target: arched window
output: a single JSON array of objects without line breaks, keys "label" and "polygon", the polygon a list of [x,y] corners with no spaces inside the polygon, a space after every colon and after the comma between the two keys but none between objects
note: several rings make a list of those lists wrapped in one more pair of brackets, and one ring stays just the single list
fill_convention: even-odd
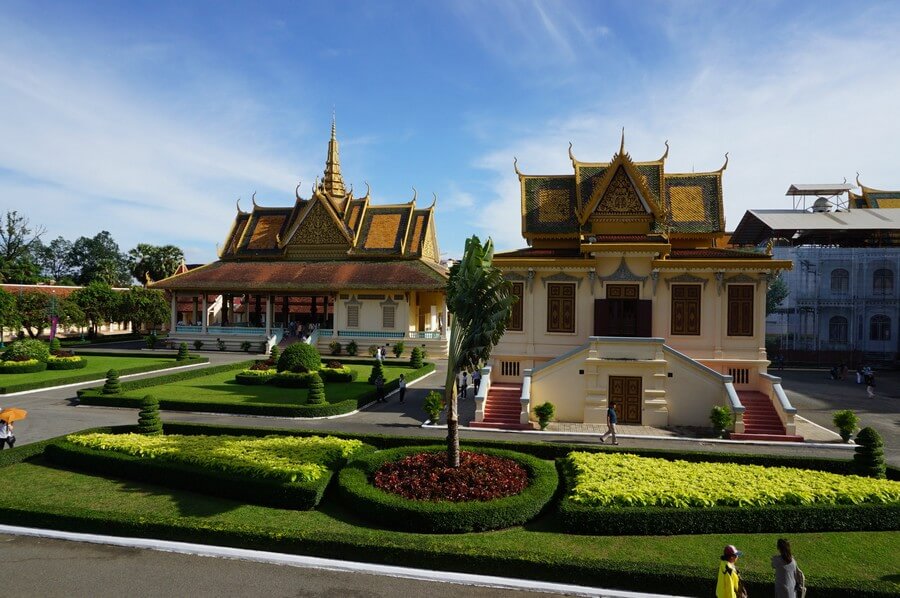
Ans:
[{"label": "arched window", "polygon": [[829,321],[829,342],[836,343],[846,343],[848,339],[848,319],[842,316],[834,316]]},{"label": "arched window", "polygon": [[894,279],[893,272],[886,268],[882,268],[875,270],[873,277],[873,290],[875,294],[889,294],[893,292]]},{"label": "arched window", "polygon": [[831,274],[831,291],[835,293],[845,293],[849,291],[849,272],[845,269],[840,268],[832,271]]},{"label": "arched window", "polygon": [[870,320],[870,340],[881,341],[885,341],[890,340],[891,334],[891,321],[889,317],[885,315],[880,314],[873,316]]}]

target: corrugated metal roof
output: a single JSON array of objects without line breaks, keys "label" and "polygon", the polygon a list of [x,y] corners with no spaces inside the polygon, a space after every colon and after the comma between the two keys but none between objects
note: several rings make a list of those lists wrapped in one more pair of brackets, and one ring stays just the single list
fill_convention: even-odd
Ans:
[{"label": "corrugated metal roof", "polygon": [[891,232],[900,231],[900,209],[884,208],[880,209],[864,209],[836,212],[810,212],[795,210],[748,210],[731,237],[731,243],[741,245],[758,244],[769,238],[785,237],[790,239],[798,232],[807,235],[818,231],[838,233],[845,232],[849,233],[868,231]]},{"label": "corrugated metal roof", "polygon": [[854,186],[844,183],[842,184],[792,184],[786,192],[787,196],[824,195],[828,196],[842,194],[854,188]]}]

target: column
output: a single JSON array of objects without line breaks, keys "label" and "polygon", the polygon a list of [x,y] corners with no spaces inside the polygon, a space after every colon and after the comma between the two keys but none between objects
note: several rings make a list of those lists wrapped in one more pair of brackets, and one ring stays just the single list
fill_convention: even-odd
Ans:
[{"label": "column", "polygon": [[204,335],[208,334],[208,316],[209,312],[208,305],[208,299],[207,292],[203,290],[202,301],[201,328],[201,333]]},{"label": "column", "polygon": [[332,337],[337,339],[341,318],[341,304],[340,293],[336,292],[334,295],[334,309],[332,329]]},{"label": "column", "polygon": [[173,333],[176,331],[177,317],[177,295],[174,291],[171,296],[170,309],[170,332]]},{"label": "column", "polygon": [[231,300],[231,295],[222,293],[222,301],[221,322],[222,326],[227,326],[229,322],[229,311]]},{"label": "column", "polygon": [[289,311],[289,307],[290,297],[286,295],[283,298],[282,309],[283,315],[283,319],[282,323],[284,330],[288,330]]},{"label": "column", "polygon": [[192,325],[196,325],[198,318],[198,298],[195,294],[192,298],[192,318],[190,324]]},{"label": "column", "polygon": [[255,298],[255,325],[260,327],[262,318],[261,317],[261,295],[257,294]]},{"label": "column", "polygon": [[274,316],[273,303],[274,298],[273,295],[267,295],[266,300],[266,314],[265,318],[266,338],[270,337],[272,333],[272,321]]},{"label": "column", "polygon": [[438,328],[437,321],[437,305],[430,305],[430,330],[435,332]]},{"label": "column", "polygon": [[448,338],[449,334],[449,312],[448,307],[446,301],[446,297],[444,297],[443,302],[443,312],[442,316],[443,322],[443,339]]}]

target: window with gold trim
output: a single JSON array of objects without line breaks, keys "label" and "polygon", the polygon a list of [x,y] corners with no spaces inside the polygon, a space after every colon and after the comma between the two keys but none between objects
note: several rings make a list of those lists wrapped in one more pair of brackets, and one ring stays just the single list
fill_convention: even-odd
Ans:
[{"label": "window with gold trim", "polygon": [[672,288],[671,307],[671,335],[700,335],[701,293],[701,284],[673,284]]},{"label": "window with gold trim", "polygon": [[548,283],[547,288],[547,332],[575,333],[575,284],[567,283]]},{"label": "window with gold trim", "polygon": [[727,336],[753,336],[754,293],[756,288],[752,285],[740,284],[728,285],[727,308]]},{"label": "window with gold trim", "polygon": [[511,285],[511,294],[518,299],[511,306],[510,318],[507,327],[507,331],[523,331],[524,324],[523,319],[524,282],[513,282]]}]

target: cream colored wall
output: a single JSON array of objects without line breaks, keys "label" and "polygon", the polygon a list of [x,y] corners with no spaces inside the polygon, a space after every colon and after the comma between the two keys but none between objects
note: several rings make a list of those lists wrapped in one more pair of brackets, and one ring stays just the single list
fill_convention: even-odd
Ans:
[{"label": "cream colored wall", "polygon": [[673,375],[667,379],[667,399],[669,414],[669,425],[700,426],[709,426],[709,415],[713,406],[724,406],[728,404],[722,381],[683,361],[669,356],[667,360],[668,372]]},{"label": "cream colored wall", "polygon": [[[584,369],[584,363],[588,352],[586,348],[544,370],[539,370],[532,376],[531,397],[531,403],[535,406],[549,401],[556,407],[555,420],[562,422],[583,422],[583,417],[586,386],[585,388],[585,375],[579,375],[579,371]],[[499,370],[492,369],[492,379],[494,372]]]},{"label": "cream colored wall", "polygon": [[[405,298],[404,291],[366,290],[360,291],[343,292],[342,295],[349,295],[356,298],[360,303],[360,309],[359,326],[355,328],[347,328],[347,304],[351,299],[338,299],[340,306],[336,311],[340,318],[337,323],[338,328],[342,330],[378,331],[386,330],[396,332],[407,332],[403,324],[409,320],[409,304]],[[380,294],[392,298],[396,304],[395,321],[394,328],[383,329],[382,324],[382,302],[387,299],[360,299],[359,295],[369,295],[372,294]],[[404,295],[403,299],[393,299],[395,295]]]}]

